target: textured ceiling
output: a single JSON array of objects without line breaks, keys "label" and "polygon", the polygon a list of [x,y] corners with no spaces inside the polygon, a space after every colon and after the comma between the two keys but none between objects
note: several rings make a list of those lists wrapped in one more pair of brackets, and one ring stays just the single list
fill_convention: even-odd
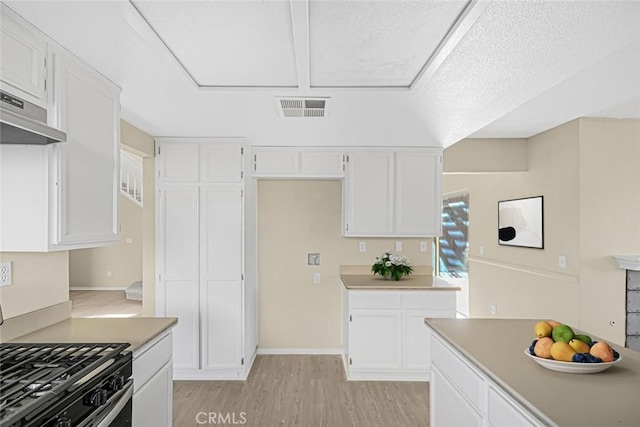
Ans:
[{"label": "textured ceiling", "polygon": [[[182,1],[160,5],[174,11],[176,22],[188,15],[192,17],[171,31],[202,34],[216,38],[212,51],[226,59],[198,61],[200,47],[184,46],[185,55],[172,55],[170,39],[162,40],[128,1],[11,1],[6,4],[121,87],[122,117],[154,136],[244,136],[255,145],[448,146],[467,136],[500,137],[527,137],[581,116],[640,117],[640,2],[506,1],[471,1],[410,88],[358,88],[367,77],[380,83],[404,85],[433,52],[435,37],[430,43],[417,41],[431,29],[407,30],[426,16],[402,19],[404,8],[422,7],[398,1],[360,1],[353,5],[297,1],[245,1],[224,6],[230,11],[247,10],[247,20],[227,16],[217,25],[228,29],[222,34],[195,21],[211,12],[209,3]],[[275,96],[331,96],[330,116],[324,119],[281,119],[276,109]],[[325,67],[318,67],[314,55],[316,7],[325,8],[326,17],[318,25],[333,29],[324,41],[331,57]],[[203,79],[203,84],[256,85],[292,85],[298,88],[199,88],[184,69],[193,54],[193,73]],[[328,84],[339,85],[338,78],[353,80],[346,88],[316,88],[323,72]],[[383,9],[396,24],[392,29],[375,22]],[[393,67],[392,82],[383,80],[381,70],[398,62],[404,65]],[[365,59],[357,57],[357,45],[367,47]],[[441,13],[450,6],[426,2]],[[372,23],[370,30],[361,20],[361,15]],[[135,3],[144,14],[147,3]],[[405,37],[405,46],[392,48]],[[196,71],[202,65],[217,69]],[[217,22],[214,16],[199,21]],[[433,21],[445,25],[443,16]],[[416,59],[412,66],[404,58]],[[342,75],[335,70],[350,70]]]},{"label": "textured ceiling", "polygon": [[312,87],[385,87],[407,87],[411,85],[463,10],[469,1],[445,1],[357,2],[311,0],[309,5],[310,57],[310,79]]}]

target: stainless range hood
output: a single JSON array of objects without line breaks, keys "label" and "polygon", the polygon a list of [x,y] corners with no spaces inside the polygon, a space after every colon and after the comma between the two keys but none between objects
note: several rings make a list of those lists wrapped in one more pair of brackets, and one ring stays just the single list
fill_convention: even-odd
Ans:
[{"label": "stainless range hood", "polygon": [[42,145],[59,142],[65,142],[67,138],[66,133],[51,127],[46,124],[47,116],[47,111],[43,108],[14,96],[4,92],[0,92],[0,144],[19,144]]}]

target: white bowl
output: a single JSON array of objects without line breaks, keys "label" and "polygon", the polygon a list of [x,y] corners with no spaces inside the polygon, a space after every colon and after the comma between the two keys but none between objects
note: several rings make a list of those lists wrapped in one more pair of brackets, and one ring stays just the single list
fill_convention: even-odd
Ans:
[{"label": "white bowl", "polygon": [[529,348],[525,348],[525,353],[526,355],[545,368],[555,371],[567,373],[576,373],[585,374],[601,372],[618,363],[623,359],[621,355],[615,360],[611,362],[590,363],[566,362],[541,358],[530,354]]}]

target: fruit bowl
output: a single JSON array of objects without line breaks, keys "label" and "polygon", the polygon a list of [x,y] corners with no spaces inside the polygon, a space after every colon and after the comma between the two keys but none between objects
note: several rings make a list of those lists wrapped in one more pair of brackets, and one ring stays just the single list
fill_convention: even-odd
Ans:
[{"label": "fruit bowl", "polygon": [[550,370],[567,373],[571,373],[588,374],[601,372],[620,362],[623,359],[621,355],[615,360],[611,362],[589,363],[568,362],[558,361],[550,359],[541,358],[530,354],[529,348],[525,348],[525,354],[543,367]]}]

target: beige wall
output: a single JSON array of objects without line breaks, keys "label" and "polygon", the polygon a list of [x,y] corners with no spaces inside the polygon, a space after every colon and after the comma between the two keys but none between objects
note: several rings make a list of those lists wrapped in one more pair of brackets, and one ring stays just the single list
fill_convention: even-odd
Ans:
[{"label": "beige wall", "polygon": [[[110,287],[119,288],[128,287],[132,282],[142,280],[142,250],[143,244],[142,239],[143,233],[142,208],[124,196],[120,194],[119,207],[119,219],[121,228],[119,244],[103,247],[70,251],[69,260],[70,287]],[[132,243],[126,243],[127,238],[131,239]]]},{"label": "beige wall", "polygon": [[497,172],[519,172],[528,170],[528,146],[526,138],[519,139],[465,139],[447,148],[446,155],[443,160],[443,172],[448,173],[474,173]]},{"label": "beige wall", "polygon": [[[396,239],[348,238],[341,237],[341,214],[342,210],[341,181],[261,180],[258,184],[258,267],[259,289],[259,348],[318,349],[336,349],[341,347],[341,298],[342,287],[339,277],[339,265],[371,265],[378,254],[387,249],[393,249]],[[431,238],[428,246],[429,252],[423,253],[419,251],[420,239],[402,239],[404,252],[411,260],[412,265],[431,265]],[[308,266],[306,255],[311,252],[320,252],[321,266]],[[367,242],[367,253],[360,253],[357,248],[360,241]],[[321,274],[322,283],[313,284],[313,275],[316,271]]]},{"label": "beige wall", "polygon": [[0,262],[12,261],[12,285],[0,288],[0,300],[4,317],[8,319],[37,310],[55,305],[69,300],[69,272],[68,267],[69,251],[46,253],[0,253]]},{"label": "beige wall", "polygon": [[622,345],[624,339],[625,323],[625,273],[611,256],[619,254],[640,254],[640,120],[582,119],[580,123],[580,296],[581,324],[584,329],[604,337],[610,337]]},{"label": "beige wall", "polygon": [[[618,253],[640,253],[640,184],[639,121],[580,119],[568,123],[528,139],[528,172],[487,174],[445,174],[444,192],[468,191],[470,195],[470,229],[469,292],[471,317],[491,317],[491,304],[497,304],[497,317],[522,318],[554,318],[621,344],[624,331],[624,272],[617,268],[611,256]],[[497,201],[537,195],[544,195],[544,250],[498,246],[497,241]],[[558,265],[558,255],[567,256],[567,269],[561,269]]]}]

